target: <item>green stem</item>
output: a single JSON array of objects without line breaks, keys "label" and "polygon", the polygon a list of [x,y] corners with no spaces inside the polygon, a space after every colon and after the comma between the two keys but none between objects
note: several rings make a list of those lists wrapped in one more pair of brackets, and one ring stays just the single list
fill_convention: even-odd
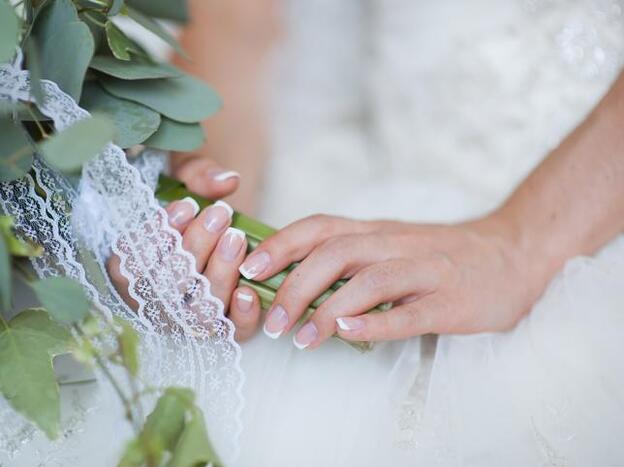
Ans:
[{"label": "green stem", "polygon": [[[141,430],[140,421],[137,420],[132,409],[132,405],[130,401],[126,396],[121,386],[117,381],[108,368],[108,367],[100,355],[95,351],[94,356],[96,363],[106,378],[110,383],[121,400],[125,410],[126,416],[132,425],[137,437]],[[79,325],[72,325],[77,334],[84,340],[88,340],[88,337],[84,333]]]},{"label": "green stem", "polygon": [[[240,277],[238,285],[252,288],[259,296],[262,309],[268,309],[275,298],[277,291],[289,273],[296,267],[298,263],[293,263],[284,270],[263,281],[254,281]],[[245,232],[248,242],[248,253],[252,251],[265,239],[277,231],[273,228],[239,212],[235,211],[232,218],[232,226]],[[193,198],[202,209],[214,203],[213,202],[188,191],[183,183],[165,175],[160,175],[156,196],[161,202],[170,202],[187,197]],[[299,322],[307,320],[317,308],[337,290],[347,282],[344,280],[339,280],[315,300],[306,311]],[[358,342],[344,341],[359,350],[365,351],[372,349],[372,344],[367,342]],[[383,304],[369,311],[374,312],[384,311],[389,308],[390,304]]]}]

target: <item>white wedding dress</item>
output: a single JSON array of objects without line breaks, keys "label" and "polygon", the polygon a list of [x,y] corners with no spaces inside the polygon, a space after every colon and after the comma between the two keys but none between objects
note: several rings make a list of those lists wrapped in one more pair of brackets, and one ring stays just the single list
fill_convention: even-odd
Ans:
[{"label": "white wedding dress", "polygon": [[[433,2],[402,0],[291,0],[286,13],[287,35],[278,54],[273,89],[273,155],[268,170],[261,217],[277,227],[316,211],[357,217],[449,222],[481,214],[497,206],[541,159],[583,119],[609,87],[624,62],[624,2],[611,0],[440,0]],[[242,366],[246,374],[244,428],[239,466],[624,466],[624,276],[624,238],[616,238],[594,257],[571,258],[530,313],[511,333],[438,337],[378,345],[372,353],[360,354],[336,340],[311,353],[295,349],[288,335],[274,342],[261,334],[243,346]]]}]

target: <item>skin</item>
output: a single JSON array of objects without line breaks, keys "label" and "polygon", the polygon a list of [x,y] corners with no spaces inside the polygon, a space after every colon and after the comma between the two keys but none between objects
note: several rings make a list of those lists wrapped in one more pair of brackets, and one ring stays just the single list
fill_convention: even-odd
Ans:
[{"label": "skin", "polygon": [[[401,222],[359,221],[320,215],[295,222],[262,243],[243,266],[243,270],[259,255],[269,260],[266,268],[253,279],[264,280],[296,260],[301,262],[283,284],[265,321],[265,331],[272,336],[290,331],[309,304],[338,278],[349,278],[349,282],[323,304],[293,338],[299,347],[314,349],[336,332],[345,339],[370,341],[402,339],[427,333],[454,333],[461,334],[509,330],[527,313],[565,261],[573,256],[592,254],[624,229],[624,76],[620,76],[610,91],[586,120],[563,141],[530,175],[498,210],[480,219],[453,225],[423,225]],[[367,310],[383,302],[395,302],[395,307],[384,313],[362,314]]]},{"label": "skin", "polygon": [[[619,78],[591,115],[555,149],[498,210],[477,220],[453,225],[425,225],[388,221],[358,221],[319,215],[296,222],[262,243],[252,256],[268,255],[269,265],[253,278],[263,280],[295,261],[302,262],[281,287],[264,326],[275,337],[276,331],[289,332],[308,304],[338,278],[350,278],[349,282],[324,303],[295,336],[298,345],[312,350],[337,331],[344,339],[371,340],[401,339],[426,333],[468,333],[509,330],[528,312],[562,264],[573,256],[593,253],[624,229],[624,77]],[[171,171],[195,192],[214,199],[228,196],[237,208],[252,214],[267,146],[262,83],[268,55],[280,31],[275,0],[214,2],[191,0],[191,16],[203,21],[191,24],[182,32],[181,43],[195,60],[189,63],[178,59],[176,64],[212,83],[227,102],[223,111],[207,123],[208,143],[195,154],[174,154]],[[254,297],[251,311],[245,314],[237,306],[235,286],[241,257],[221,265],[208,267],[217,252],[219,233],[207,240],[199,227],[203,213],[179,228],[186,245],[203,245],[192,250],[217,294],[230,306],[229,315],[236,325],[238,339],[251,337],[260,321],[258,298],[251,290],[244,291]],[[239,176],[218,182],[213,175],[223,171],[221,164],[240,172],[244,181],[238,191]],[[384,302],[395,302],[392,310],[384,313],[365,315],[363,311]],[[272,319],[278,306],[285,312],[287,322],[282,330]],[[122,292],[125,286],[111,258],[111,272]],[[348,329],[340,329],[336,319],[341,318]]]},{"label": "skin", "polygon": [[180,153],[173,155],[171,163],[173,175],[185,182],[192,191],[211,198],[200,172],[188,167],[204,160],[227,167],[239,173],[244,181],[236,192],[229,190],[227,201],[244,213],[254,214],[260,188],[268,147],[264,96],[268,95],[262,77],[268,77],[266,68],[272,48],[280,34],[278,1],[272,0],[257,0],[253,2],[241,0],[213,1],[192,0],[188,2],[191,20],[184,28],[179,39],[181,44],[192,60],[175,57],[174,64],[211,84],[223,98],[224,106],[218,114],[204,122],[207,138],[203,147],[193,154]]}]

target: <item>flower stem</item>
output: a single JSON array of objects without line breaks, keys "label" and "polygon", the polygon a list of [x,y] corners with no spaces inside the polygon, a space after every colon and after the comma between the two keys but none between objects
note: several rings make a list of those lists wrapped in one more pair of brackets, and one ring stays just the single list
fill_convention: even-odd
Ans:
[{"label": "flower stem", "polygon": [[[232,219],[232,226],[245,232],[248,243],[248,253],[252,251],[265,239],[275,233],[275,229],[235,210]],[[257,293],[260,299],[262,309],[268,309],[275,298],[276,292],[283,282],[290,271],[294,269],[298,263],[293,263],[284,270],[263,281],[256,281],[240,278],[239,285],[250,287]],[[183,183],[165,175],[160,175],[159,181],[155,195],[162,202],[170,202],[187,197],[193,198],[202,209],[214,202],[187,191]],[[347,281],[339,280],[313,302],[301,318],[300,322],[307,320],[318,307]],[[362,352],[372,349],[372,342],[358,342],[344,341]],[[386,311],[391,304],[383,304],[369,311],[374,312]]]}]

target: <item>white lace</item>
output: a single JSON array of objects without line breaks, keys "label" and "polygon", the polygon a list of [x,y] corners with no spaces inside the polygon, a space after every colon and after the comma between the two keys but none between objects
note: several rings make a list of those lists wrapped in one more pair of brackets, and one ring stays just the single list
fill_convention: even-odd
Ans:
[{"label": "white lace", "polygon": [[[144,169],[143,175],[127,161],[124,151],[110,143],[102,153],[84,165],[77,191],[58,173],[46,165],[41,157],[35,156],[33,167],[34,176],[28,175],[17,181],[0,184],[0,204],[4,212],[14,217],[16,229],[22,236],[43,246],[46,253],[32,261],[39,277],[66,275],[81,282],[95,305],[107,316],[116,315],[129,320],[142,336],[141,380],[147,385],[161,388],[172,385],[193,388],[205,415],[211,437],[225,461],[236,456],[243,402],[241,391],[244,378],[239,365],[241,351],[234,339],[234,326],[224,315],[222,302],[211,294],[209,281],[196,271],[194,257],[183,250],[179,233],[169,226],[166,213],[158,204],[148,184],[153,185],[163,156],[146,154],[137,164]],[[52,119],[58,132],[89,115],[51,81],[43,80],[45,103],[39,107],[41,112]],[[0,65],[0,100],[31,101],[28,72],[20,70],[18,57],[17,65]],[[135,313],[121,299],[108,279],[104,262],[111,251],[121,259],[121,272],[129,280],[129,293],[140,305]],[[0,410],[1,425],[0,450],[11,451],[28,438],[23,422],[14,422],[16,416],[5,408]],[[45,198],[35,194],[35,185],[45,190]]]}]

